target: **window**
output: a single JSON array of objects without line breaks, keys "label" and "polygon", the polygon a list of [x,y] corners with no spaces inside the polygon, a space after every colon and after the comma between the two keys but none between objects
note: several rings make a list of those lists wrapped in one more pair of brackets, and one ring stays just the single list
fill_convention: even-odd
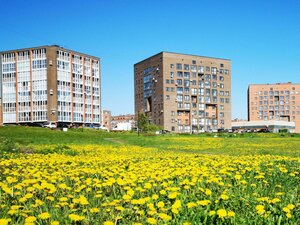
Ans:
[{"label": "window", "polygon": [[228,98],[226,98],[225,101],[226,103],[230,103],[230,99]]},{"label": "window", "polygon": [[212,96],[217,96],[217,90],[216,89],[212,89]]},{"label": "window", "polygon": [[170,100],[170,95],[166,95],[166,100]]},{"label": "window", "polygon": [[170,64],[170,68],[173,69],[174,68],[174,64]]},{"label": "window", "polygon": [[192,72],[196,72],[197,70],[196,69],[196,65],[191,65],[191,70]]},{"label": "window", "polygon": [[223,65],[221,62],[220,67],[224,67],[224,63]]},{"label": "window", "polygon": [[192,60],[192,64],[196,64],[196,60]]},{"label": "window", "polygon": [[220,110],[224,110],[224,105],[220,105]]},{"label": "window", "polygon": [[190,79],[190,73],[188,72],[184,72],[184,78],[186,79]]},{"label": "window", "polygon": [[190,96],[188,95],[184,95],[184,101],[190,101]]},{"label": "window", "polygon": [[210,89],[206,89],[205,91],[205,95],[208,96],[210,96]]},{"label": "window", "polygon": [[177,87],[177,93],[182,94],[183,92],[183,88],[181,87]]},{"label": "window", "polygon": [[212,76],[212,80],[217,80],[217,75],[213,74]]},{"label": "window", "polygon": [[210,71],[210,67],[206,66],[206,72],[209,72]]},{"label": "window", "polygon": [[224,77],[222,76],[219,77],[220,81],[224,81]]},{"label": "window", "polygon": [[171,116],[175,116],[175,111],[171,111]]},{"label": "window", "polygon": [[180,71],[177,72],[177,77],[183,77],[183,73]]},{"label": "window", "polygon": [[182,85],[182,79],[177,79],[176,83],[178,84],[176,85]]},{"label": "window", "polygon": [[183,100],[183,95],[179,95],[179,93],[176,97],[176,101],[178,102],[182,102]]},{"label": "window", "polygon": [[204,88],[199,88],[198,91],[199,96],[200,95],[204,95]]},{"label": "window", "polygon": [[173,78],[174,76],[174,72],[170,72],[170,78]]},{"label": "window", "polygon": [[188,64],[184,64],[184,70],[189,70],[189,65]]},{"label": "window", "polygon": [[170,82],[170,80],[168,79],[166,79],[166,84],[169,84]]},{"label": "window", "polygon": [[182,70],[182,64],[178,63],[176,65],[176,69],[178,70]]},{"label": "window", "polygon": [[217,72],[217,68],[216,67],[212,67],[211,70],[212,74],[216,74]]},{"label": "window", "polygon": [[189,87],[190,85],[190,80],[184,80],[184,87]]},{"label": "window", "polygon": [[186,109],[190,109],[190,103],[184,103],[184,108]]},{"label": "window", "polygon": [[205,81],[210,81],[211,79],[211,75],[210,74],[206,74],[205,77]]},{"label": "window", "polygon": [[224,72],[226,76],[227,75],[229,74],[229,70],[225,70]]},{"label": "window", "polygon": [[199,73],[203,74],[204,72],[204,66],[198,66],[198,73]]}]

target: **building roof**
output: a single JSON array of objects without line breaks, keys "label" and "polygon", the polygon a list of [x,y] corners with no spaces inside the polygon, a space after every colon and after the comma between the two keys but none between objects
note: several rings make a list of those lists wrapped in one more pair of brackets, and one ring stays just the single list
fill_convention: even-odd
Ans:
[{"label": "building roof", "polygon": [[69,49],[63,48],[62,46],[56,45],[42,45],[44,46],[29,47],[27,48],[15,49],[0,51],[0,54],[3,54],[12,52],[16,52],[30,50],[44,48],[50,48],[52,47],[67,51],[71,52],[76,54],[83,55],[90,58],[94,58],[100,61],[100,57],[98,57],[94,56],[79,52]]},{"label": "building roof", "polygon": [[151,58],[159,55],[165,53],[179,55],[193,56],[198,57],[208,58],[212,59],[216,59],[230,61],[232,60],[223,58],[211,57],[198,55],[188,54],[182,53],[178,53],[166,51],[161,51],[163,52],[160,52],[145,59],[138,62],[133,65],[136,65],[142,63],[142,62],[147,60]]},{"label": "building roof", "polygon": [[299,85],[300,83],[285,82],[283,83],[273,83],[259,84],[251,84],[247,85],[250,87],[251,86],[258,86],[273,85]]}]

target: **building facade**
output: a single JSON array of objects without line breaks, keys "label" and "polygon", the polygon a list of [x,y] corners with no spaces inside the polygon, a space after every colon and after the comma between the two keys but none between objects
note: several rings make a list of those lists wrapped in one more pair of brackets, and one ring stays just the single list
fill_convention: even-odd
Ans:
[{"label": "building facade", "polygon": [[62,48],[58,46],[42,46],[37,47],[0,52],[0,74],[1,80],[2,118],[3,124],[15,124],[45,122],[52,122],[74,124],[94,123],[101,124],[101,90],[100,67],[100,59],[96,57],[91,56]]},{"label": "building facade", "polygon": [[286,131],[290,133],[294,133],[295,131],[295,123],[293,122],[282,121],[270,120],[266,121],[262,120],[263,121],[232,121],[232,130],[235,131],[246,131],[250,130],[252,132],[263,132],[267,131],[275,133]]},{"label": "building facade", "polygon": [[249,85],[248,92],[248,121],[262,121],[275,120],[280,121],[295,122],[295,132],[300,134],[300,84],[294,84],[290,82],[286,83],[266,84],[253,84]]},{"label": "building facade", "polygon": [[103,110],[103,117],[102,121],[103,127],[105,127],[109,130],[111,130],[111,111],[107,110]]},{"label": "building facade", "polygon": [[148,117],[150,122],[159,126],[168,131],[181,133],[200,132],[214,130],[221,128],[227,129],[231,129],[231,60],[215,58],[166,52],[161,52],[134,65],[135,105],[135,115],[145,113]]},{"label": "building facade", "polygon": [[126,114],[124,115],[112,116],[111,119],[111,124],[112,130],[130,130],[134,128],[135,126],[135,115],[130,114]]}]

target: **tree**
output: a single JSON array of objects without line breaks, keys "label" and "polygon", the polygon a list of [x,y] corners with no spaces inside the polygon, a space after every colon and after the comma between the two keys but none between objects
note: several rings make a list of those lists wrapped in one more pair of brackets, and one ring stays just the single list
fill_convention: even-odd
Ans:
[{"label": "tree", "polygon": [[153,131],[160,130],[161,130],[161,128],[153,124],[152,124],[149,122],[149,118],[144,114],[140,114],[138,118],[138,129],[139,129],[143,132]]}]

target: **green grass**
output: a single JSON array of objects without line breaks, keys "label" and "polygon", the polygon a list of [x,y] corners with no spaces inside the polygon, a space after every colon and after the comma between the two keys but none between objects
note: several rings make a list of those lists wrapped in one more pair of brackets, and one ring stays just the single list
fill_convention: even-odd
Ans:
[{"label": "green grass", "polygon": [[279,155],[300,157],[300,136],[297,134],[275,134],[269,133],[265,134],[261,133],[253,134],[228,134],[224,133],[220,134],[179,135],[174,134],[162,135],[142,135],[138,136],[135,132],[117,133],[110,133],[88,129],[69,129],[67,133],[59,130],[52,130],[43,128],[14,126],[0,127],[0,140],[3,144],[4,140],[9,140],[22,146],[35,145],[71,145],[69,144],[84,145],[88,144],[97,145],[122,145],[146,147],[152,147],[163,150],[173,151],[187,153],[217,154],[238,155],[253,155],[257,154],[268,155]]}]

